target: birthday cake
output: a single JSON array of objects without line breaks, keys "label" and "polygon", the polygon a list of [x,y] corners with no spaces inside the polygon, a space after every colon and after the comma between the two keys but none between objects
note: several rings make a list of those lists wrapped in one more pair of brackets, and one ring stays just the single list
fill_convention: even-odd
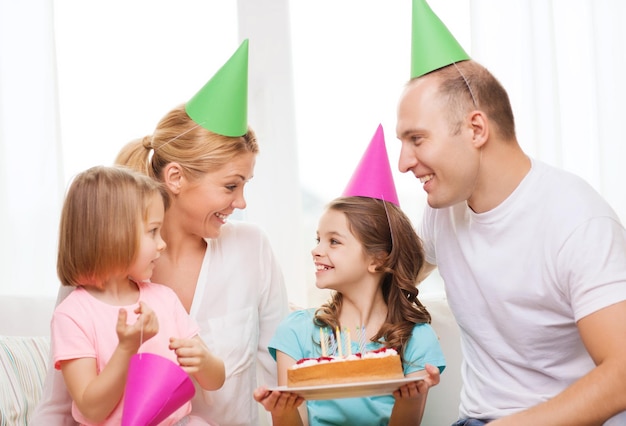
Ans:
[{"label": "birthday cake", "polygon": [[395,349],[383,348],[375,351],[343,356],[328,356],[317,358],[305,358],[300,360],[287,371],[287,381],[288,387],[297,387],[352,383],[357,382],[367,382],[398,379],[404,378],[400,357]]}]

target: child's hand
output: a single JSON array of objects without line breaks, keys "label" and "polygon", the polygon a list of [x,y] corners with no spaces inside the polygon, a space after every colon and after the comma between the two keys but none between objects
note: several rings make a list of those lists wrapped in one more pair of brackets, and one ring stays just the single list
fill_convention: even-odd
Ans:
[{"label": "child's hand", "polygon": [[439,384],[440,380],[440,373],[439,368],[433,365],[427,364],[426,363],[425,368],[425,369],[428,374],[428,376],[423,380],[422,380],[429,388]]},{"label": "child's hand", "polygon": [[173,350],[176,354],[178,363],[187,373],[192,375],[203,369],[204,365],[211,359],[211,355],[208,349],[200,339],[190,339],[170,338],[169,349]]},{"label": "child's hand", "polygon": [[423,380],[419,380],[419,381],[408,383],[402,386],[397,390],[392,393],[397,400],[402,399],[419,399],[423,398],[428,391],[429,387],[425,384]]},{"label": "child's hand", "polygon": [[276,418],[281,418],[297,409],[304,401],[304,399],[298,395],[292,392],[270,391],[265,387],[258,387],[253,394],[254,399]]},{"label": "child's hand", "polygon": [[190,339],[170,338],[169,348],[175,352],[179,364],[183,370],[194,377],[202,388],[206,390],[215,390],[220,388],[223,384],[225,380],[225,367],[222,360],[210,352],[204,341],[198,335]]},{"label": "child's hand", "polygon": [[127,324],[127,311],[121,307],[118,314],[118,319],[116,329],[119,341],[119,346],[133,353],[137,352],[142,343],[148,340],[156,335],[159,327],[158,320],[154,311],[143,302],[139,302],[139,307],[134,312],[140,315],[134,324]]},{"label": "child's hand", "polygon": [[408,383],[402,386],[397,390],[393,394],[396,399],[412,399],[423,398],[427,393],[430,387],[437,385],[440,380],[440,373],[438,367],[427,364],[424,368],[428,374],[427,378],[413,382]]}]

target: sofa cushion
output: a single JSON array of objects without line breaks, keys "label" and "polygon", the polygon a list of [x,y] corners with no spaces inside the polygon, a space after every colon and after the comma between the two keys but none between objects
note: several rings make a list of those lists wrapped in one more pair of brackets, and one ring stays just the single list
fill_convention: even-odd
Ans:
[{"label": "sofa cushion", "polygon": [[46,373],[49,356],[50,341],[48,337],[0,336],[0,411],[1,425],[27,425],[31,414],[40,397]]},{"label": "sofa cushion", "polygon": [[432,326],[439,338],[446,361],[446,368],[441,376],[441,380],[438,385],[430,389],[428,393],[426,409],[422,421],[422,425],[429,426],[450,425],[458,419],[459,413],[460,396],[462,383],[461,374],[461,366],[462,356],[460,346],[460,333],[459,328],[450,310],[445,293],[441,294],[432,293],[420,297],[421,302],[426,306],[432,317]]}]

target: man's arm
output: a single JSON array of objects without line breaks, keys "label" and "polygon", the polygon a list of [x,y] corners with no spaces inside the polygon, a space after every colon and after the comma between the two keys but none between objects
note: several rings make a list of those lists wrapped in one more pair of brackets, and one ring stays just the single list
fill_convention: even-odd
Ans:
[{"label": "man's arm", "polygon": [[425,260],[418,274],[418,278],[417,280],[418,284],[422,282],[424,280],[429,276],[431,272],[435,270],[437,266],[429,263]]},{"label": "man's arm", "polygon": [[626,301],[622,301],[593,313],[579,320],[577,325],[584,344],[595,363],[596,367],[552,399],[522,412],[491,422],[490,426],[499,426],[530,425],[537,426],[561,424],[570,426],[599,425],[618,413],[626,410]]}]

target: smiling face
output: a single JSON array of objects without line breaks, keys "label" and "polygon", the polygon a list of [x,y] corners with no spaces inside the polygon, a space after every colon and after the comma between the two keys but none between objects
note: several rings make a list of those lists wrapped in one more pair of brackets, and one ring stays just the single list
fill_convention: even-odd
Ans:
[{"label": "smiling face", "polygon": [[423,189],[428,193],[427,202],[433,208],[447,207],[470,199],[475,188],[480,167],[480,148],[475,146],[473,138],[473,129],[466,117],[462,116],[458,132],[455,128],[457,123],[452,123],[450,118],[452,114],[442,95],[438,93],[438,79],[431,75],[411,82],[404,91],[400,99],[397,116],[397,136],[401,142],[401,150],[399,160],[399,168],[402,173],[411,172],[423,183]]},{"label": "smiling face", "polygon": [[312,251],[316,272],[316,287],[323,289],[332,289],[344,293],[349,290],[354,290],[357,285],[371,277],[374,266],[372,258],[364,253],[363,246],[350,230],[348,221],[344,213],[336,210],[328,209],[320,217],[317,234],[317,244]]},{"label": "smiling face", "polygon": [[150,199],[148,205],[145,219],[140,217],[139,234],[140,241],[137,255],[129,270],[128,276],[137,282],[146,281],[150,279],[154,270],[155,262],[167,245],[161,236],[161,229],[164,217],[164,205],[162,195],[156,192]]},{"label": "smiling face", "polygon": [[174,197],[170,218],[176,220],[190,233],[206,238],[215,238],[219,236],[222,225],[226,223],[228,216],[232,214],[235,209],[244,209],[246,205],[244,194],[244,186],[252,178],[256,157],[254,153],[247,152],[239,155],[230,162],[214,171],[206,173],[196,180],[192,181],[183,178],[180,182],[179,191]]}]

